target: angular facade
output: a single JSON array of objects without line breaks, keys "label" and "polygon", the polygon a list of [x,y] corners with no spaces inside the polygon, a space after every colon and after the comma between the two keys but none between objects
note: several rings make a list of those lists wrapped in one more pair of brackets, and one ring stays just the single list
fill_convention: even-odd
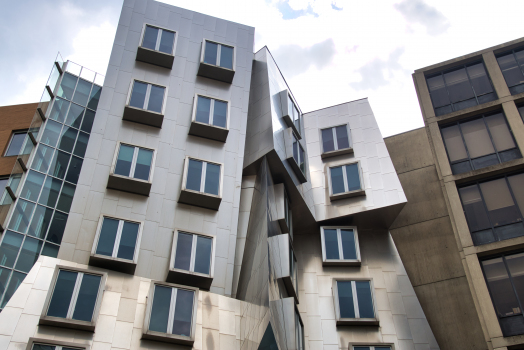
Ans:
[{"label": "angular facade", "polygon": [[[124,2],[103,88],[72,69],[72,62],[56,64],[59,75],[46,87],[49,97],[37,110],[42,126],[34,130],[35,148],[29,154],[0,245],[0,265],[13,276],[3,284],[4,291],[11,290],[0,314],[0,348],[55,349],[278,349],[282,350],[329,349],[368,350],[439,349],[389,231],[407,199],[367,99],[357,100],[304,114],[267,47],[253,54],[254,28],[149,0]],[[31,256],[25,242],[36,240],[59,246],[56,254],[35,250]],[[38,210],[53,215],[65,214],[63,231],[57,231],[52,220],[37,216]],[[82,155],[74,153],[83,132],[90,139]],[[62,163],[41,150],[49,148],[58,155],[67,154],[69,163]],[[69,111],[82,107],[81,117],[69,119]],[[45,190],[57,180],[64,182],[58,191]],[[87,114],[95,116],[88,130],[83,129]],[[71,199],[65,213],[62,198],[68,194]],[[23,243],[18,244],[10,236],[21,235]],[[58,203],[41,202],[44,195]],[[56,171],[42,170],[49,162]],[[66,138],[76,132],[72,145]],[[71,163],[78,158],[82,170]],[[49,240],[59,233],[59,243]],[[63,189],[74,184],[73,192]]]}]

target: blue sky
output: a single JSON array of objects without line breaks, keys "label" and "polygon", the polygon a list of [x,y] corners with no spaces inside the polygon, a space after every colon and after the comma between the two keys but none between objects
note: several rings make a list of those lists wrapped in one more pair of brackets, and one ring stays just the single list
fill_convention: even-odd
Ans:
[{"label": "blue sky", "polygon": [[[388,136],[420,127],[423,123],[411,75],[414,70],[436,63],[524,36],[524,28],[521,23],[522,0],[499,0],[495,8],[492,2],[467,0],[375,0],[371,1],[335,0],[162,0],[167,3],[256,27],[255,50],[268,46],[284,74],[301,108],[305,112],[348,101],[368,97],[383,135]],[[0,105],[35,102],[39,100],[53,61],[59,50],[65,58],[103,74],[106,69],[123,0],[57,0],[49,1],[23,0],[5,5],[0,13],[0,77]]]}]

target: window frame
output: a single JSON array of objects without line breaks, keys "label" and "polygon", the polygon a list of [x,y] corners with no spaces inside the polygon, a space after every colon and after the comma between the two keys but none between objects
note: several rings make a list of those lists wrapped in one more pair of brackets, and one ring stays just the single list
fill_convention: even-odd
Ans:
[{"label": "window frame", "polygon": [[[198,93],[195,93],[193,100],[193,105],[191,117],[191,124],[188,133],[191,135],[214,140],[222,142],[226,142],[230,127],[231,107],[231,101]],[[210,123],[207,124],[196,120],[196,115],[198,104],[198,96],[205,98],[211,99],[210,112],[209,117]],[[227,103],[226,122],[226,127],[217,126],[212,124],[213,120],[213,116],[215,101]]]},{"label": "window frame", "polygon": [[[230,115],[231,101],[226,100],[202,94],[196,93],[195,92],[193,105],[192,120],[191,118],[192,123],[196,123],[214,128],[225,130],[229,130],[230,124]],[[210,108],[210,113],[209,117],[210,123],[208,124],[202,122],[196,121],[196,115],[198,103],[198,96],[202,97],[207,98],[212,100]],[[218,126],[212,124],[213,118],[214,106],[215,102],[213,101],[218,101],[227,103],[226,127],[222,127]]]},{"label": "window frame", "polygon": [[[285,89],[279,93],[281,106],[282,118],[287,126],[292,129],[294,133],[299,140],[302,139],[303,114],[297,102],[289,89]],[[291,101],[299,114],[298,118],[299,122],[299,128],[297,128],[295,124],[295,120],[289,114],[289,101]]]},{"label": "window frame", "polygon": [[[361,266],[361,258],[359,242],[358,237],[358,231],[356,226],[321,226],[321,238],[322,260],[324,266],[336,265],[341,266]],[[345,229],[349,230],[353,230],[354,239],[355,241],[356,259],[327,259],[326,256],[325,240],[325,236],[324,229],[337,229],[337,241],[339,254],[339,258],[343,256],[343,251],[341,237],[341,230]]]},{"label": "window frame", "polygon": [[[223,43],[218,41],[205,38],[203,38],[202,43],[202,45],[200,57],[200,64],[203,64],[234,72],[236,71],[236,46],[229,44]],[[233,50],[232,69],[220,66],[220,59],[221,47],[224,46],[231,47]],[[212,64],[204,62],[205,51],[206,47],[206,42],[210,42],[218,45],[217,49],[217,53],[216,64]]]},{"label": "window frame", "polygon": [[43,344],[41,345],[56,346],[55,350],[62,350],[63,347],[70,348],[77,350],[90,350],[91,346],[87,343],[79,343],[69,342],[58,340],[54,340],[42,338],[29,337],[27,345],[25,349],[28,350],[33,350],[33,346]]},{"label": "window frame", "polygon": [[[46,297],[39,322],[40,325],[50,325],[94,332],[97,320],[99,316],[101,306],[106,284],[108,274],[104,272],[61,265],[56,265]],[[69,317],[64,318],[52,316],[48,316],[47,314],[56,285],[58,275],[61,270],[73,272],[84,275],[85,274],[96,275],[101,277],[99,288],[91,321],[87,321],[75,320]],[[82,282],[78,280],[78,274],[76,283],[72,298],[70,302],[68,314],[72,311],[71,309],[71,305],[77,301],[79,289],[78,285]]]},{"label": "window frame", "polygon": [[501,52],[495,53],[495,58],[497,62],[497,65],[501,71],[504,78],[505,83],[509,90],[511,95],[516,95],[524,91],[518,91],[519,89],[514,88],[519,87],[524,90],[524,83],[519,84],[515,85],[509,86],[507,80],[506,80],[499,63],[497,59],[511,54],[515,60],[520,71],[524,76],[524,64],[519,64],[519,61],[516,56],[515,52],[519,50],[519,52],[524,50],[524,46],[520,45],[523,43],[519,43],[516,47]]},{"label": "window frame", "polygon": [[[151,148],[129,143],[121,141],[117,141],[116,148],[113,158],[110,175],[123,178],[130,179],[136,181],[148,183],[152,183],[154,172],[156,157],[156,149]],[[115,174],[115,170],[118,158],[118,155],[120,151],[121,145],[125,145],[130,147],[134,147],[134,152],[130,172],[130,174],[135,172],[136,165],[138,154],[138,149],[142,148],[143,149],[148,150],[153,152],[150,169],[149,177],[147,181],[140,179],[134,177],[121,175],[119,174]]]},{"label": "window frame", "polygon": [[[178,36],[178,32],[175,30],[170,29],[151,24],[152,23],[144,23],[143,26],[140,37],[139,45],[138,46],[143,49],[153,51],[162,54],[171,56],[175,56]],[[158,50],[158,49],[160,45],[160,40],[162,33],[162,31],[166,31],[173,32],[174,34],[173,46],[172,51],[171,53],[166,53]],[[159,29],[159,32],[157,36],[157,42],[156,40],[155,50],[147,48],[143,46],[142,47],[143,43],[146,27],[149,26],[153,28]]]},{"label": "window frame", "polygon": [[[353,197],[358,196],[362,196],[366,195],[365,188],[365,184],[360,160],[356,160],[358,161],[346,162],[339,164],[331,164],[328,166],[327,177],[329,189],[329,195],[331,201],[341,199]],[[342,172],[343,174],[344,187],[345,191],[348,188],[347,175],[345,168],[345,166],[357,164],[358,170],[359,175],[360,189],[350,191],[346,191],[341,193],[333,194],[331,168],[344,167]]]},{"label": "window frame", "polygon": [[375,350],[375,347],[389,347],[390,349],[391,350],[396,350],[395,345],[394,343],[367,343],[353,342],[349,344],[349,350],[354,350],[356,346],[357,347],[369,347],[370,349],[371,350]]},{"label": "window frame", "polygon": [[[127,95],[125,107],[130,108],[141,111],[145,111],[145,112],[164,116],[167,103],[168,91],[168,87],[160,84],[154,83],[144,80],[133,78],[131,81]],[[144,106],[147,106],[150,97],[151,87],[153,85],[164,88],[164,94],[162,104],[162,109],[160,113],[153,111],[147,109],[143,107],[141,108],[129,105],[132,95],[134,84],[135,82],[139,82],[145,84],[147,84],[147,88],[146,93],[144,100]]]},{"label": "window frame", "polygon": [[[199,295],[199,288],[192,287],[160,281],[151,281],[148,294],[142,330],[142,339],[148,339],[174,343],[185,345],[193,345],[195,339],[197,314]],[[191,321],[191,327],[190,336],[185,336],[149,330],[149,326],[154,298],[155,286],[158,286],[188,290],[194,292],[193,305],[193,309]],[[170,309],[168,317],[168,325],[169,327],[169,322],[174,316],[176,302],[175,305],[170,305]],[[173,300],[173,293],[171,297],[171,303]]]},{"label": "window frame", "polygon": [[[13,130],[11,133],[9,141],[5,150],[3,154],[3,157],[17,157],[22,155],[24,155],[19,152],[23,149],[24,149],[28,141],[29,140],[33,141],[30,137],[26,137],[30,135],[29,129],[22,129],[20,130]],[[7,155],[13,141],[14,135],[25,134],[26,136],[17,154],[9,155]]]},{"label": "window frame", "polygon": [[[215,161],[211,161],[200,158],[190,156],[186,156],[185,159],[182,188],[182,190],[200,194],[202,195],[214,197],[218,198],[222,198],[223,183],[224,171],[224,164]],[[205,182],[207,167],[207,163],[209,163],[220,166],[219,191],[218,195],[216,195],[204,192],[205,186]],[[197,161],[203,162],[202,172],[200,182],[200,191],[191,190],[186,187],[187,183],[187,177],[189,161],[191,159]]]},{"label": "window frame", "polygon": [[[337,125],[320,129],[319,130],[319,138],[320,154],[322,159],[336,156],[346,154],[350,154],[354,153],[353,146],[353,141],[351,135],[351,131],[349,123],[346,123]],[[338,141],[336,135],[336,128],[340,126],[345,126],[347,131],[349,146],[350,147],[346,148],[338,149]],[[322,131],[327,129],[332,129],[332,131],[335,149],[333,151],[329,151],[325,152],[323,148],[323,144]]]},{"label": "window frame", "polygon": [[[179,203],[196,206],[213,210],[218,210],[222,200],[223,192],[224,170],[224,163],[217,162],[191,156],[186,156],[184,160],[184,164],[182,180],[182,184],[178,200]],[[189,162],[190,159],[206,163],[211,163],[220,166],[219,183],[219,188],[218,195],[208,193],[201,191],[197,191],[187,188],[187,178]],[[203,169],[200,181],[200,189],[205,189],[205,170],[207,170],[207,165]]]},{"label": "window frame", "polygon": [[[305,342],[305,330],[304,323],[301,316],[297,306],[297,302],[294,305],[295,321],[294,319],[295,331],[295,343],[296,343],[296,339],[298,338],[296,333],[298,328],[302,331],[300,332],[301,338],[301,347],[299,347],[299,344],[294,344],[297,350],[304,350],[306,349]],[[299,323],[297,328],[297,319]]]},{"label": "window frame", "polygon": [[[342,325],[379,325],[379,316],[377,310],[377,299],[376,299],[374,283],[372,278],[354,277],[356,278],[333,278],[332,283],[332,288],[335,307],[335,312],[336,322],[337,326]],[[359,316],[358,303],[358,299],[356,294],[356,290],[355,283],[352,283],[352,291],[355,314],[355,318],[341,318],[337,281],[349,281],[353,282],[362,281],[369,281],[370,285],[370,290],[372,302],[373,304],[374,318],[362,318],[356,316]]]}]

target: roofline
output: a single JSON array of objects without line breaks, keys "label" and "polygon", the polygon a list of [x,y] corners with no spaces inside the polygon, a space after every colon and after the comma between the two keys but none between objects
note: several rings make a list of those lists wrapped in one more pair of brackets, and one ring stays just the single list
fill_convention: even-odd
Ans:
[{"label": "roofline", "polygon": [[310,111],[302,114],[307,114],[311,113],[325,109],[334,107],[349,103],[368,99],[368,97],[363,97],[365,98],[362,98],[345,102],[338,104],[321,108],[316,110]]},{"label": "roofline", "polygon": [[388,136],[383,138],[384,140],[390,138],[405,134],[411,132],[422,129],[425,129],[425,126],[423,126],[418,128],[417,128],[406,131],[396,134]]}]

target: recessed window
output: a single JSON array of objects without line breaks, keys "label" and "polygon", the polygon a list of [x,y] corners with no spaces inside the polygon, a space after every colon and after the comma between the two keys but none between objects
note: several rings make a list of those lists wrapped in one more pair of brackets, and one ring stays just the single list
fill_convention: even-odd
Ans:
[{"label": "recessed window", "polygon": [[175,251],[174,262],[173,268],[208,275],[210,274],[211,266],[213,238],[184,232],[178,232]]},{"label": "recessed window", "polygon": [[298,269],[297,260],[292,247],[291,242],[289,242],[289,268],[292,287],[294,290],[296,295],[298,295]]},{"label": "recessed window", "polygon": [[142,40],[141,46],[149,49],[162,52],[168,54],[172,54],[173,52],[175,36],[175,32],[160,28],[149,25],[145,25],[145,28]]},{"label": "recessed window", "polygon": [[148,83],[135,80],[133,82],[132,89],[129,100],[129,106],[138,108],[158,113],[163,113],[163,109],[165,92],[165,87]]},{"label": "recessed window", "polygon": [[464,211],[472,238],[475,245],[480,245],[512,238],[524,235],[523,217],[524,199],[524,173],[507,176],[498,179],[476,183],[459,188],[459,192]]},{"label": "recessed window", "polygon": [[234,55],[234,47],[206,40],[205,39],[204,59],[204,63],[218,66],[229,69],[233,69]]},{"label": "recessed window", "polygon": [[139,235],[140,223],[106,217],[103,217],[98,236],[95,252],[95,254],[116,258],[128,260],[135,260],[137,242]]},{"label": "recessed window", "polygon": [[348,124],[342,125],[324,129],[321,130],[322,144],[322,153],[324,154],[331,153],[342,154],[342,152],[337,152],[335,151],[351,150],[348,128]]},{"label": "recessed window", "polygon": [[494,100],[497,98],[482,61],[470,64],[461,66],[426,77],[428,87],[435,112],[437,116],[460,110]]},{"label": "recessed window", "polygon": [[506,337],[520,334],[524,334],[524,317],[522,308],[524,304],[524,253],[507,254],[494,258],[481,261],[482,268],[495,310],[504,336]]},{"label": "recessed window", "polygon": [[364,194],[363,189],[361,182],[361,176],[358,162],[350,164],[334,167],[329,168],[329,173],[331,185],[331,195],[332,199],[339,198],[345,198],[344,194],[352,194],[357,195]]},{"label": "recessed window", "polygon": [[334,288],[337,317],[337,324],[366,323],[378,324],[375,312],[374,300],[372,288],[372,284],[370,280],[336,280]]},{"label": "recessed window", "polygon": [[85,350],[86,348],[85,346],[79,345],[73,343],[69,343],[58,341],[42,339],[29,338],[29,345],[27,349],[34,350]]},{"label": "recessed window", "polygon": [[125,144],[120,144],[120,148],[118,154],[114,172],[116,175],[120,175],[142,180],[149,181],[153,156],[153,150]]},{"label": "recessed window", "polygon": [[227,126],[228,110],[228,103],[229,102],[206,97],[204,96],[197,95],[197,105],[195,119],[197,122],[216,126],[224,128],[228,127]]},{"label": "recessed window", "polygon": [[367,346],[355,345],[351,348],[349,349],[356,350],[391,350],[391,346],[377,346],[379,345],[371,346]]},{"label": "recessed window", "polygon": [[32,146],[31,142],[26,131],[17,131],[12,134],[11,139],[4,156],[13,156],[25,154],[29,154],[31,152]]},{"label": "recessed window", "polygon": [[188,165],[187,174],[186,189],[213,195],[219,195],[220,189],[220,181],[221,165],[195,159],[189,158]]},{"label": "recessed window", "polygon": [[524,92],[524,46],[496,56],[497,60],[501,70],[503,74],[508,87],[512,95]]},{"label": "recessed window", "polygon": [[355,227],[321,227],[322,250],[323,256],[323,261],[325,265],[332,264],[360,265],[360,257],[357,232]]},{"label": "recessed window", "polygon": [[294,139],[293,140],[293,158],[298,166],[301,172],[305,175],[305,152],[295,135],[293,135]]},{"label": "recessed window", "polygon": [[521,154],[513,137],[512,133],[502,112],[489,115],[484,115],[478,118],[471,120],[454,123],[441,128],[442,135],[450,162],[453,173],[458,174],[519,158],[521,158]]}]

